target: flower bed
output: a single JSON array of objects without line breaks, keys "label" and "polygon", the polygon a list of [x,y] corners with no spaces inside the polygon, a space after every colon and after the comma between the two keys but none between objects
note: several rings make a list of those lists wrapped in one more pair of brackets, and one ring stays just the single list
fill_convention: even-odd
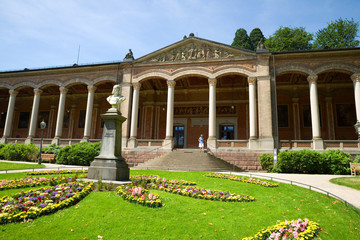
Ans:
[{"label": "flower bed", "polygon": [[148,183],[146,188],[156,189],[171,193],[202,199],[207,200],[221,201],[228,202],[250,202],[255,200],[255,198],[251,196],[248,196],[235,194],[228,192],[223,192],[215,190],[208,190],[200,188],[194,187],[185,187],[185,188],[179,185],[159,184],[152,183]]},{"label": "flower bed", "polygon": [[10,189],[33,187],[50,184],[52,182],[59,182],[64,180],[64,178],[60,177],[46,177],[48,178],[42,177],[40,178],[38,177],[34,178],[28,178],[16,179],[6,180],[8,179],[1,180],[0,185],[0,191]]},{"label": "flower bed", "polygon": [[242,176],[242,177],[233,176],[229,175],[213,173],[208,173],[210,174],[203,175],[209,177],[226,179],[230,180],[237,181],[241,182],[254,184],[266,187],[278,187],[278,184],[274,183],[272,183],[258,179],[254,178],[250,178]]},{"label": "flower bed", "polygon": [[88,170],[86,169],[82,170],[55,170],[41,171],[27,172],[27,175],[48,175],[65,174],[69,174],[84,173],[88,173]]},{"label": "flower bed", "polygon": [[255,236],[251,237],[243,238],[243,240],[257,240],[270,239],[268,240],[277,239],[314,239],[320,231],[320,227],[318,223],[309,220],[305,218],[305,220],[299,219],[297,221],[293,220],[291,222],[285,221],[286,222],[281,222],[273,226],[260,230]]},{"label": "flower bed", "polygon": [[179,180],[173,179],[175,180],[171,180],[164,178],[159,177],[161,176],[153,175],[140,175],[138,176],[131,176],[130,179],[131,180],[136,184],[136,182],[154,183],[159,184],[168,184],[187,185],[196,185],[196,182],[191,182],[183,180],[184,179]]},{"label": "flower bed", "polygon": [[145,206],[151,207],[153,208],[162,207],[162,202],[157,194],[154,194],[143,188],[130,185],[123,185],[117,188],[118,190],[117,194],[123,198],[123,199],[132,203],[136,203]]},{"label": "flower bed", "polygon": [[32,190],[26,192],[22,191],[11,196],[5,196],[0,199],[0,205],[1,209],[0,214],[0,224],[4,224],[14,222],[25,221],[29,219],[34,219],[42,215],[53,213],[61,209],[74,205],[90,193],[92,189],[93,183],[91,182],[77,182],[75,183],[62,184],[57,186],[43,188]]}]

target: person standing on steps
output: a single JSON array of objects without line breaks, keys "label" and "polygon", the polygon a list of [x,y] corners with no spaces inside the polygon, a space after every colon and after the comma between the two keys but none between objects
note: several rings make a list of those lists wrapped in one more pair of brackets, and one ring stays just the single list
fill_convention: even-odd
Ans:
[{"label": "person standing on steps", "polygon": [[204,142],[203,135],[201,134],[198,140],[199,144],[200,152],[204,151]]}]

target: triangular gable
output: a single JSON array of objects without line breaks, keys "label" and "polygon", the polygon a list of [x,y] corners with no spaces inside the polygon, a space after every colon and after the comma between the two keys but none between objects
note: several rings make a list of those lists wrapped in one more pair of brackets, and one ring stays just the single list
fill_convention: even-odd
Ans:
[{"label": "triangular gable", "polygon": [[190,37],[183,40],[173,44],[154,52],[144,56],[134,61],[134,63],[154,63],[187,62],[197,61],[214,60],[219,60],[242,59],[252,59],[256,58],[256,53],[252,51],[248,50],[241,49],[227,45],[203,39],[195,37]]}]

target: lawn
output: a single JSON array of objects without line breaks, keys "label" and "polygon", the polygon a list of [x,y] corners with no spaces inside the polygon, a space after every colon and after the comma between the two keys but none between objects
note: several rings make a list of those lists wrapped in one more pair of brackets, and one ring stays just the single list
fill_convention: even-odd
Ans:
[{"label": "lawn", "polygon": [[358,190],[360,190],[360,178],[359,176],[357,177],[344,177],[331,179],[330,182],[332,182],[332,183],[348,187]]},{"label": "lawn", "polygon": [[10,170],[27,169],[32,169],[45,168],[45,165],[33,164],[20,163],[4,162],[0,162],[0,171],[6,170]]},{"label": "lawn", "polygon": [[[161,191],[151,190],[155,193],[160,195],[164,204],[162,208],[150,208],[133,204],[123,200],[113,192],[93,192],[83,200],[74,206],[50,215],[44,216],[26,223],[13,223],[0,226],[1,235],[3,239],[96,239],[100,236],[106,239],[238,239],[254,235],[261,229],[273,225],[278,221],[307,218],[320,224],[322,230],[319,236],[322,240],[331,239],[360,239],[360,213],[354,209],[333,198],[320,193],[296,186],[281,183],[275,188],[268,188],[256,185],[228,180],[205,177],[203,172],[178,172],[143,170],[132,170],[131,175],[155,174],[170,179],[181,179],[197,182],[197,186],[215,190],[230,191],[234,193],[249,195],[255,197],[257,201],[242,203],[209,201],[171,194]],[[20,190],[8,190],[0,192],[2,197]],[[16,177],[12,173],[11,178]]]}]

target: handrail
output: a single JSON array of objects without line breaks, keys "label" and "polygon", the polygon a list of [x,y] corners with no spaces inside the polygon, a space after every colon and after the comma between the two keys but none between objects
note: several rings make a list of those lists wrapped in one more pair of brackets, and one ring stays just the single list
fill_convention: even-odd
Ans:
[{"label": "handrail", "polygon": [[[293,185],[293,183],[301,185],[309,188],[309,190],[316,189],[320,191],[325,193],[328,196],[332,196],[344,202],[345,206],[349,205],[356,209],[360,214],[360,208],[357,207],[340,197],[334,194],[320,188],[307,184],[291,180],[279,178],[277,177],[271,177],[258,174],[251,173],[247,174],[251,177],[254,176],[261,178],[267,178],[271,180],[271,181],[276,180],[284,181],[286,184],[286,182],[290,182],[291,185]],[[242,174],[244,174],[243,172]]]}]

